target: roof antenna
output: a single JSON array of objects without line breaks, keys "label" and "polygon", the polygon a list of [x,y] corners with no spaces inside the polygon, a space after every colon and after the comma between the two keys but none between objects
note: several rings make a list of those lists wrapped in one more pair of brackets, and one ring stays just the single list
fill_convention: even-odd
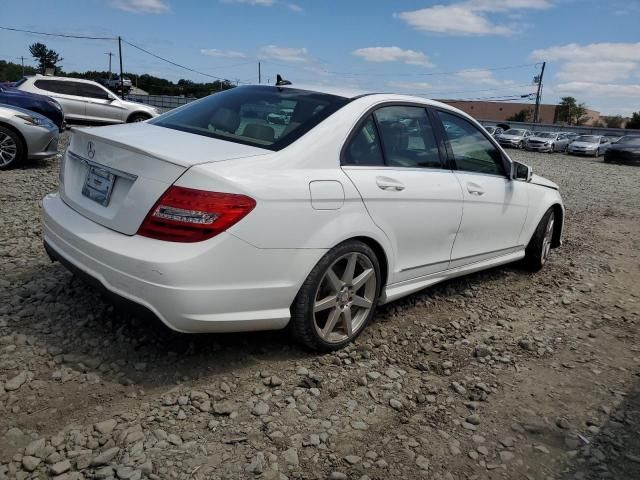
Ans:
[{"label": "roof antenna", "polygon": [[283,77],[279,74],[277,74],[276,82],[276,86],[291,85],[292,83],[291,81],[283,79]]}]

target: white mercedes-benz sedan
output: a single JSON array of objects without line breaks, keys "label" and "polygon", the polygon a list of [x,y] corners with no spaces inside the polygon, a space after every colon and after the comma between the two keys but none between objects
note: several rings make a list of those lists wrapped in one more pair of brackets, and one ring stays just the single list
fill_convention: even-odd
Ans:
[{"label": "white mercedes-benz sedan", "polygon": [[[313,350],[336,350],[356,338],[371,319],[376,307],[450,278],[519,260],[531,271],[543,267],[552,248],[560,246],[564,209],[557,185],[536,175],[525,165],[513,162],[483,127],[465,113],[441,103],[403,95],[354,92],[340,89],[280,85],[239,87],[201,99],[144,123],[74,130],[61,166],[59,192],[46,196],[43,202],[44,244],[50,256],[113,295],[151,311],[169,327],[180,332],[225,332],[289,328],[294,338]],[[280,125],[267,120],[282,110],[292,112]]]}]

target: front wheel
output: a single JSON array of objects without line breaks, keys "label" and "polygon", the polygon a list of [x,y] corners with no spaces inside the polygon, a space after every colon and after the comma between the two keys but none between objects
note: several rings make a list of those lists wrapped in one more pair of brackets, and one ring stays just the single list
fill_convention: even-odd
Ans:
[{"label": "front wheel", "polygon": [[0,126],[0,170],[11,169],[24,159],[25,153],[21,140],[15,132],[6,128]]},{"label": "front wheel", "polygon": [[308,276],[297,295],[292,306],[290,329],[294,339],[313,350],[320,351],[331,351],[339,349],[351,342],[361,333],[371,318],[378,301],[381,285],[381,278],[379,262],[373,250],[363,242],[353,240],[345,242],[337,246],[324,255]]},{"label": "front wheel", "polygon": [[599,158],[600,156],[600,149],[597,149],[595,153],[595,158]]},{"label": "front wheel", "polygon": [[140,113],[136,113],[138,114],[133,114],[127,119],[127,123],[143,122],[151,118],[149,115]]},{"label": "front wheel", "polygon": [[534,272],[541,270],[547,260],[550,253],[552,243],[555,224],[555,213],[552,207],[545,214],[538,225],[533,236],[530,241],[526,249],[525,257],[523,261],[524,267],[528,270]]}]

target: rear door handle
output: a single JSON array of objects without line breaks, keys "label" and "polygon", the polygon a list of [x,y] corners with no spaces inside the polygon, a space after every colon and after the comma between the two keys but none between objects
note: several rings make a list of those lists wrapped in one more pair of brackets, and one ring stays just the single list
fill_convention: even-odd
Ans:
[{"label": "rear door handle", "polygon": [[378,176],[376,179],[376,183],[379,188],[386,191],[401,191],[405,189],[405,186],[399,181],[389,177]]},{"label": "rear door handle", "polygon": [[471,182],[467,183],[467,190],[469,194],[473,195],[480,196],[484,195],[485,192],[483,188],[479,185],[475,183]]}]

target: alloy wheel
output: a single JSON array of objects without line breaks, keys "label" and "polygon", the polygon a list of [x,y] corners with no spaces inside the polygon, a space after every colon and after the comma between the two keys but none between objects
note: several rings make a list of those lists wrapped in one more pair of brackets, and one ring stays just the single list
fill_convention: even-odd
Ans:
[{"label": "alloy wheel", "polygon": [[545,263],[549,255],[551,248],[552,241],[555,221],[553,212],[551,212],[546,226],[542,244],[541,259],[541,263]]},{"label": "alloy wheel", "polygon": [[8,165],[14,161],[17,155],[18,148],[14,139],[10,136],[4,133],[0,132],[0,165],[4,166]]},{"label": "alloy wheel", "polygon": [[315,294],[313,308],[313,321],[316,332],[321,339],[329,343],[339,343],[354,337],[364,325],[372,309],[377,289],[377,278],[375,269],[370,259],[364,254],[357,252],[351,252],[340,257],[331,264],[322,277]]}]

